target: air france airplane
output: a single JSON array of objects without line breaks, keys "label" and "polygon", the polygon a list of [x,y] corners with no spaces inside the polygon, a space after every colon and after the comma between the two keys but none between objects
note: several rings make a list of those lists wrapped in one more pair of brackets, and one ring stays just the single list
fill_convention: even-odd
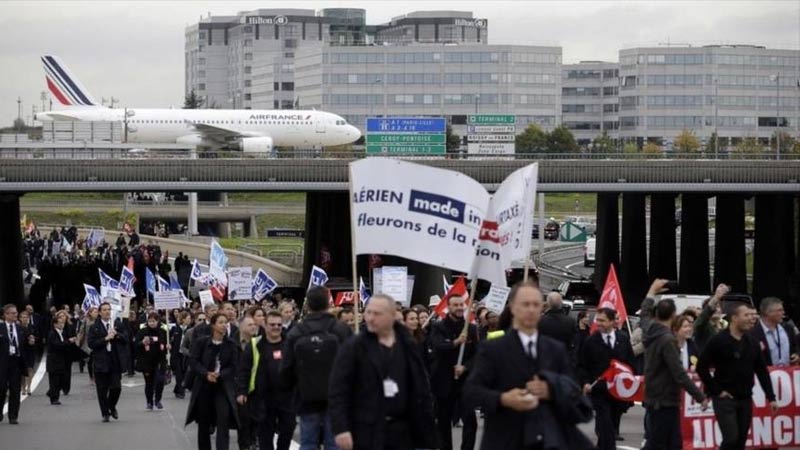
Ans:
[{"label": "air france airplane", "polygon": [[204,109],[113,109],[101,106],[57,56],[42,56],[47,86],[53,97],[64,109],[35,114],[34,119],[40,121],[87,121],[122,122],[126,129],[127,143],[183,143],[206,149],[237,148],[245,152],[269,152],[274,147],[322,147],[348,144],[360,139],[361,132],[337,114],[312,110],[226,110]]}]

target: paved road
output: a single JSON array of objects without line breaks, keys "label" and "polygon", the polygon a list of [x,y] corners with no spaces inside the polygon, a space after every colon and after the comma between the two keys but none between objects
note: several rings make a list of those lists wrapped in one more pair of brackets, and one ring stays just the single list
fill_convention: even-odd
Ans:
[{"label": "paved road", "polygon": [[[143,449],[180,450],[196,449],[196,425],[183,426],[189,398],[181,400],[175,398],[171,391],[172,386],[166,386],[163,403],[166,408],[162,411],[146,412],[143,390],[143,380],[139,374],[133,378],[123,377],[123,391],[118,408],[121,420],[105,424],[101,422],[94,386],[90,385],[88,374],[79,374],[76,363],[74,367],[71,395],[61,397],[62,406],[51,406],[45,394],[48,388],[47,376],[43,377],[32,395],[23,400],[20,415],[20,425],[12,426],[5,421],[0,424],[0,440],[3,448],[23,450],[51,450],[56,447],[60,450],[84,450],[88,448],[112,448],[116,450],[139,450]],[[635,407],[623,418],[622,433],[625,440],[619,444],[621,450],[637,448],[642,439],[641,427],[643,414],[641,408]],[[459,448],[461,429],[457,427],[454,431],[454,447]],[[589,437],[593,436],[593,425],[589,423],[580,427]],[[231,448],[236,449],[236,436],[234,431],[231,436]],[[478,443],[481,437],[482,421],[479,421]]]}]

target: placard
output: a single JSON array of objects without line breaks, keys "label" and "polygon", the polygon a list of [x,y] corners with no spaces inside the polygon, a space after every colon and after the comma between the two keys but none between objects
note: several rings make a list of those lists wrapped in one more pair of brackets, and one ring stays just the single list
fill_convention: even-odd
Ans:
[{"label": "placard", "polygon": [[181,293],[183,291],[177,290],[169,290],[165,291],[159,291],[154,294],[154,308],[157,310],[165,310],[178,309],[183,306],[183,301]]},{"label": "placard", "polygon": [[234,301],[249,300],[252,296],[252,267],[235,267],[228,270],[228,296],[229,300]]},{"label": "placard", "polygon": [[492,285],[487,295],[483,300],[484,306],[490,311],[500,315],[504,309],[510,292],[510,288],[501,286],[496,286]]},{"label": "placard", "polygon": [[207,305],[212,305],[215,303],[213,297],[213,296],[210,290],[202,290],[198,292],[198,294],[201,302],[201,306],[204,310],[206,306]]},{"label": "placard", "polygon": [[384,266],[382,272],[381,293],[388,295],[398,301],[402,302],[405,306],[409,306],[408,297],[408,278],[407,267],[403,266]]}]

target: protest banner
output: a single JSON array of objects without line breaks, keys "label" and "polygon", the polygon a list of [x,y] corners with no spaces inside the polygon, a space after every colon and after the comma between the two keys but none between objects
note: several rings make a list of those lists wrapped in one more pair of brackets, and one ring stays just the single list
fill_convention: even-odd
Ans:
[{"label": "protest banner", "polygon": [[183,306],[183,299],[180,290],[166,290],[156,292],[154,296],[154,308],[157,310],[165,310],[178,309]]},{"label": "protest banner", "polygon": [[209,290],[202,290],[198,292],[198,293],[201,303],[201,307],[204,308],[208,305],[212,305],[214,304],[214,300],[212,292]]},{"label": "protest banner", "polygon": [[[373,282],[374,286],[373,293],[386,293],[383,287],[383,267],[373,269]],[[399,299],[395,298],[396,301],[399,301],[405,305],[410,305],[415,281],[415,275],[406,275],[406,295],[405,299]],[[360,285],[359,287],[359,293],[361,290]],[[362,298],[362,304],[364,301]],[[359,295],[364,295],[360,293]]]},{"label": "protest banner", "polygon": [[[753,391],[753,418],[746,445],[747,449],[774,448],[782,447],[795,448],[800,447],[800,367],[795,366],[787,367],[769,367],[770,375],[779,408],[778,412],[773,414],[764,393],[757,379]],[[700,405],[684,392],[681,407],[681,430],[684,450],[696,449],[698,450],[719,448],[722,438],[712,407],[702,412]],[[693,378],[698,386],[703,385],[694,373]]]},{"label": "protest banner", "polygon": [[255,276],[252,281],[251,294],[256,301],[261,301],[265,296],[273,291],[278,287],[278,283],[267,274],[263,269],[259,268]]},{"label": "protest banner", "polygon": [[389,266],[382,267],[381,293],[388,295],[397,301],[401,302],[404,306],[408,306],[407,298],[408,296],[408,278],[407,267]]},{"label": "protest banner", "polygon": [[490,311],[500,315],[504,309],[510,292],[510,288],[492,285],[488,294],[483,300],[484,306]]},{"label": "protest banner", "polygon": [[309,280],[308,290],[315,286],[325,286],[329,280],[327,273],[321,268],[313,264]]},{"label": "protest banner", "polygon": [[252,267],[236,267],[228,269],[228,298],[232,301],[250,300],[252,296],[252,283],[253,285],[252,271]]}]

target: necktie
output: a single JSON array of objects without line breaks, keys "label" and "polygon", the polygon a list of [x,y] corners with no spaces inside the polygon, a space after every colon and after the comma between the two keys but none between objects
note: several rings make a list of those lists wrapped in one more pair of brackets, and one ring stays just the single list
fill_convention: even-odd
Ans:
[{"label": "necktie", "polygon": [[530,358],[535,359],[536,359],[537,355],[536,354],[536,349],[533,340],[529,340],[527,344],[527,353]]},{"label": "necktie", "polygon": [[606,340],[607,346],[612,349],[613,349],[613,344],[611,339],[612,339],[610,334],[606,336]]}]

